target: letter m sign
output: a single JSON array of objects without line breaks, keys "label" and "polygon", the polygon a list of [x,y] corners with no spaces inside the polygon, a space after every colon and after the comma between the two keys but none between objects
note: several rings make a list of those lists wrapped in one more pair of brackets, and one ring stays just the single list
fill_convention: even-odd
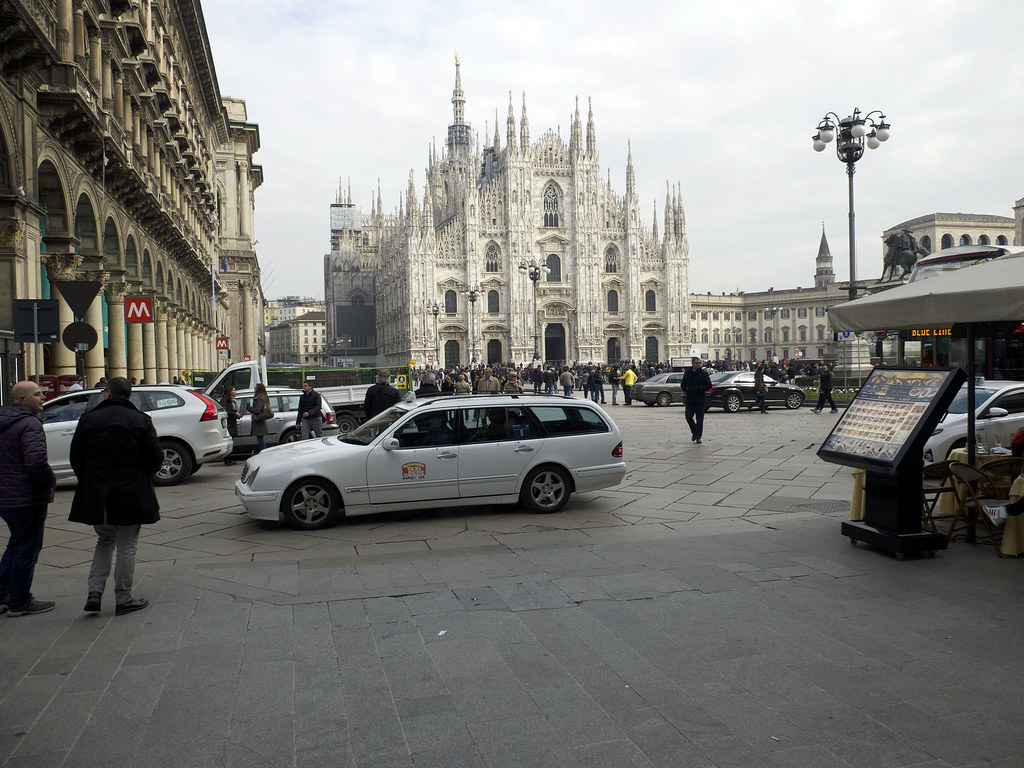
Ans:
[{"label": "letter m sign", "polygon": [[151,297],[136,297],[125,299],[125,322],[129,323],[153,322],[152,301]]}]

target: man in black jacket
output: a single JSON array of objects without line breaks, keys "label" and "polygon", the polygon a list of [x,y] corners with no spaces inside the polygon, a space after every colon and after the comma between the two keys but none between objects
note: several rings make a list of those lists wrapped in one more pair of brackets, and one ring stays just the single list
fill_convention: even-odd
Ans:
[{"label": "man in black jacket", "polygon": [[131,384],[124,377],[114,377],[109,380],[101,402],[81,417],[71,443],[69,457],[78,482],[71,508],[69,521],[93,525],[98,537],[88,579],[88,596],[84,610],[92,613],[101,611],[101,602],[116,550],[116,564],[114,569],[115,616],[142,610],[149,604],[145,598],[133,598],[135,555],[142,524],[152,524],[160,519],[153,478],[163,465],[164,455],[150,417],[139,411],[130,400]]},{"label": "man in black jacket", "polygon": [[55,602],[34,599],[31,592],[34,569],[43,541],[48,504],[54,497],[55,477],[48,463],[45,435],[38,415],[43,409],[44,397],[38,385],[30,380],[14,384],[11,394],[11,404],[0,408],[0,486],[3,490],[0,502],[0,515],[10,529],[10,536],[0,564],[0,613],[7,611],[11,617],[48,612],[54,608]]},{"label": "man in black jacket", "polygon": [[424,399],[439,396],[442,394],[441,390],[437,387],[435,373],[428,371],[423,374],[421,381],[421,385],[414,393],[417,399]]},{"label": "man in black jacket", "polygon": [[396,388],[390,385],[388,372],[381,372],[377,374],[375,384],[369,387],[364,398],[364,412],[368,420],[383,412],[401,400],[402,395]]},{"label": "man in black jacket", "polygon": [[702,359],[694,355],[691,359],[691,368],[684,372],[681,387],[685,395],[685,417],[691,431],[691,440],[699,445],[702,441],[703,424],[706,407],[706,395],[713,387],[708,372],[702,368]]},{"label": "man in black jacket", "polygon": [[302,385],[303,393],[299,398],[296,425],[300,427],[301,439],[308,439],[313,436],[318,437],[323,437],[322,426],[322,402],[321,395],[315,391],[311,382],[307,380]]}]

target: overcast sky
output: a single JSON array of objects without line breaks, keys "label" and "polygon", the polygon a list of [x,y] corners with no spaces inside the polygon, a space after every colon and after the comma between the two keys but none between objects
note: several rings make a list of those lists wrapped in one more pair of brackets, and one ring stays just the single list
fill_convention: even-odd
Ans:
[{"label": "overcast sky", "polygon": [[547,128],[559,128],[566,141],[577,95],[584,121],[588,98],[592,99],[600,163],[618,195],[624,194],[627,141],[631,144],[644,221],[649,228],[656,204],[660,230],[667,182],[681,185],[690,244],[690,292],[733,292],[811,286],[823,223],[832,250],[837,280],[848,280],[847,178],[833,146],[815,154],[810,139],[824,113],[883,110],[892,126],[891,139],[858,162],[855,176],[858,278],[878,278],[882,269],[881,231],[908,219],[940,211],[1012,216],[1013,201],[1024,197],[1024,57],[1018,52],[1024,5],[1018,0],[868,0],[840,3],[781,0],[673,0],[522,2],[279,0],[204,0],[203,8],[222,94],[247,101],[249,121],[259,123],[265,183],[256,191],[256,234],[266,296],[323,295],[322,256],[329,251],[329,206],[350,178],[353,202],[369,214],[379,179],[386,211],[396,210],[412,169],[421,198],[430,142],[442,148],[451,118],[455,53],[460,56],[467,122],[490,142],[498,109],[503,145],[510,90],[518,122],[524,91],[533,141]]}]

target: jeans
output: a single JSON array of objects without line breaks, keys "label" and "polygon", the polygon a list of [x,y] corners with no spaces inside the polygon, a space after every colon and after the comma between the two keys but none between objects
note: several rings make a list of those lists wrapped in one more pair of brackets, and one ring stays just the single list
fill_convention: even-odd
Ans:
[{"label": "jeans", "polygon": [[600,384],[596,385],[591,385],[591,398],[594,403],[598,402],[603,403],[605,402],[603,385]]},{"label": "jeans", "polygon": [[564,395],[566,397],[571,397],[573,393],[573,387],[570,385],[563,387]]},{"label": "jeans", "polygon": [[267,448],[266,441],[264,435],[256,435],[257,447],[256,453],[258,453]]},{"label": "jeans", "polygon": [[0,515],[10,529],[10,537],[0,563],[0,598],[6,595],[6,603],[10,606],[22,606],[32,602],[31,587],[35,567],[43,542],[47,509],[47,503],[42,503],[18,508],[0,508]]},{"label": "jeans", "polygon": [[322,426],[322,417],[308,417],[301,419],[300,429],[302,439],[308,439],[312,436],[323,437]]},{"label": "jeans", "polygon": [[691,431],[692,436],[698,440],[702,438],[703,426],[705,410],[705,401],[695,402],[687,401],[685,405],[685,417],[688,425]]},{"label": "jeans", "polygon": [[137,545],[141,525],[96,525],[94,528],[98,537],[88,578],[88,592],[103,593],[110,572],[115,550],[117,554],[114,569],[115,602],[119,605],[132,601],[132,595]]},{"label": "jeans", "polygon": [[612,400],[612,404],[617,404],[617,398],[619,387],[618,385],[611,385]]}]

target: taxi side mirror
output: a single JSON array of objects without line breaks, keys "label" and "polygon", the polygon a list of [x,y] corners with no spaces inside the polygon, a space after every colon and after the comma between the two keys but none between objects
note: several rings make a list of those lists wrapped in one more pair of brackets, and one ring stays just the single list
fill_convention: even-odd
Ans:
[{"label": "taxi side mirror", "polygon": [[1006,417],[1009,413],[1007,409],[1002,408],[998,407],[991,407],[988,411],[986,415],[987,418],[999,418]]},{"label": "taxi side mirror", "polygon": [[386,438],[382,443],[382,448],[387,451],[391,451],[400,447],[399,439],[392,437],[390,438]]}]

